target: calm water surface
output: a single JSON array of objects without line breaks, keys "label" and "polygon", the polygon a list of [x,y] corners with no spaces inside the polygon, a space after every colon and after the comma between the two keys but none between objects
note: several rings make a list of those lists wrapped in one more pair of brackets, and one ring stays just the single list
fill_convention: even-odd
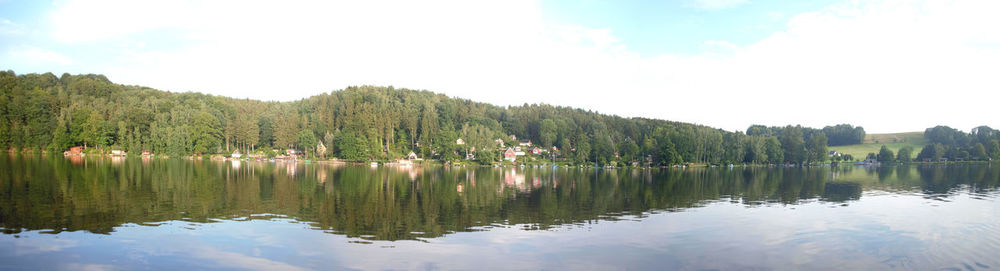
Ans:
[{"label": "calm water surface", "polygon": [[337,166],[324,164],[87,158],[71,160],[62,157],[2,155],[0,163],[0,269],[62,270],[205,269],[319,270],[340,269],[548,269],[571,270],[602,269],[735,269],[816,270],[927,269],[976,270],[1000,269],[1000,165],[938,165],[867,168],[854,166],[781,169],[754,168],[664,169],[645,170],[400,167]]}]

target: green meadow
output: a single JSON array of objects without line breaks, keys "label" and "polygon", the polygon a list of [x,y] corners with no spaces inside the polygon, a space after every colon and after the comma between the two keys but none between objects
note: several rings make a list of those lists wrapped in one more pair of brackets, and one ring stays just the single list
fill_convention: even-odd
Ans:
[{"label": "green meadow", "polygon": [[840,146],[829,146],[829,150],[851,155],[858,160],[863,160],[868,153],[878,153],[882,145],[887,146],[895,154],[900,149],[906,146],[913,147],[913,158],[929,142],[925,139],[922,132],[907,132],[905,133],[877,134],[870,134],[866,135],[863,144],[859,144]]}]

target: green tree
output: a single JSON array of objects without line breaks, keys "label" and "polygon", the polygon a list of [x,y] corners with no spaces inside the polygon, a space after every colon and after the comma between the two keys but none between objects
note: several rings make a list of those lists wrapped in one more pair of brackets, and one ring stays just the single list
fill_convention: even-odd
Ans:
[{"label": "green tree", "polygon": [[911,162],[912,160],[912,156],[913,148],[909,146],[904,146],[898,150],[896,157],[897,160],[904,163]]},{"label": "green tree", "polygon": [[541,121],[539,129],[539,136],[540,142],[542,146],[547,148],[552,146],[555,141],[557,137],[557,127],[555,122],[551,119],[545,119]]},{"label": "green tree", "polygon": [[677,152],[674,144],[668,138],[661,142],[659,153],[660,154],[659,158],[660,164],[668,166],[671,165],[679,164],[683,162],[681,155]]},{"label": "green tree", "polygon": [[806,143],[806,148],[809,162],[822,162],[826,160],[829,156],[827,149],[827,138],[824,133],[820,132],[812,135]]},{"label": "green tree", "polygon": [[590,140],[588,136],[584,134],[577,135],[576,159],[575,158],[576,162],[585,164],[589,162],[589,158],[591,153],[591,149]]},{"label": "green tree", "polygon": [[986,158],[988,158],[985,146],[981,143],[976,143],[973,147],[970,153],[970,155],[972,159],[981,160],[986,160]]},{"label": "green tree", "polygon": [[259,132],[258,139],[261,145],[270,147],[274,147],[274,140],[273,136],[274,132],[273,129],[273,125],[270,118],[266,116],[262,116],[258,121],[258,130]]},{"label": "green tree", "polygon": [[806,159],[805,147],[801,126],[786,126],[783,130],[781,136],[781,145],[783,148],[785,161],[791,163],[801,163],[807,160]]},{"label": "green tree", "polygon": [[367,138],[352,129],[347,129],[339,135],[335,137],[337,156],[340,158],[355,161],[364,161],[370,159],[370,152],[367,146]]},{"label": "green tree", "polygon": [[103,118],[95,111],[94,111],[85,108],[74,111],[71,123],[71,139],[76,144],[81,144],[85,146],[94,146],[103,145],[105,142],[105,136],[102,132],[102,128],[104,124]]},{"label": "green tree", "polygon": [[940,144],[927,144],[920,152],[917,157],[918,160],[937,161],[943,157],[945,153],[944,147]]},{"label": "green tree", "polygon": [[57,123],[52,132],[52,141],[48,148],[50,151],[57,152],[65,151],[72,144],[70,136],[65,118],[59,117]]},{"label": "green tree", "polygon": [[635,161],[638,157],[640,150],[638,145],[634,141],[630,140],[627,140],[622,142],[618,148],[621,155],[622,161],[629,162]]},{"label": "green tree", "polygon": [[201,154],[216,153],[220,146],[222,137],[219,120],[215,116],[203,111],[194,116],[189,137],[191,141],[191,151],[195,154]]},{"label": "green tree", "polygon": [[883,145],[882,145],[879,152],[877,156],[877,161],[882,162],[890,162],[894,161],[894,155],[892,151],[887,148],[887,146]]},{"label": "green tree", "polygon": [[297,134],[297,138],[296,145],[299,149],[305,152],[308,157],[310,148],[315,147],[318,141],[313,131],[308,129],[303,129]]},{"label": "green tree", "polygon": [[994,139],[989,141],[989,147],[987,148],[988,156],[994,160],[1000,159],[1000,141]]},{"label": "green tree", "polygon": [[771,164],[779,164],[785,161],[784,156],[784,151],[780,141],[776,137],[772,136],[767,136],[765,143],[765,151],[767,158],[767,162]]}]

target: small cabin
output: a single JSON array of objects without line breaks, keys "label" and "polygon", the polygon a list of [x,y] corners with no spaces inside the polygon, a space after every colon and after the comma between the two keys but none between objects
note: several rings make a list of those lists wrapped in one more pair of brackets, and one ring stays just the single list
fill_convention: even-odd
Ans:
[{"label": "small cabin", "polygon": [[242,157],[242,153],[240,153],[238,149],[236,151],[235,149],[231,156],[233,158],[237,158],[237,159]]},{"label": "small cabin", "polygon": [[458,145],[463,145],[466,143],[460,138],[457,139],[455,144]]},{"label": "small cabin", "polygon": [[83,155],[84,146],[75,146],[74,147],[70,147],[67,151],[64,151],[64,156],[79,156]]},{"label": "small cabin", "polygon": [[412,151],[406,156],[406,159],[413,160],[413,159],[417,159],[417,155]]}]

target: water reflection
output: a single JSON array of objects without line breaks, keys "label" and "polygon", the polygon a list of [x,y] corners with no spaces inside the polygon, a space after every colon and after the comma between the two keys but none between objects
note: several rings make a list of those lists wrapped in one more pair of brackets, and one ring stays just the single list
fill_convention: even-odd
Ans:
[{"label": "water reflection", "polygon": [[49,233],[78,230],[108,235],[118,226],[128,223],[151,225],[165,221],[213,222],[217,219],[267,219],[254,214],[277,214],[308,223],[313,229],[370,240],[393,240],[429,238],[496,225],[529,225],[534,229],[545,229],[558,225],[617,219],[622,216],[642,217],[652,212],[675,212],[723,201],[752,206],[776,204],[792,205],[816,201],[849,204],[862,198],[865,190],[902,191],[938,198],[965,191],[981,195],[995,191],[1000,177],[1000,167],[978,166],[910,166],[867,168],[853,167],[776,169],[760,168],[734,169],[636,170],[500,168],[385,167],[351,166],[286,162],[194,161],[170,159],[123,159],[85,158],[78,160],[37,156],[4,159],[0,163],[0,225],[8,235],[28,230],[44,230]]}]

